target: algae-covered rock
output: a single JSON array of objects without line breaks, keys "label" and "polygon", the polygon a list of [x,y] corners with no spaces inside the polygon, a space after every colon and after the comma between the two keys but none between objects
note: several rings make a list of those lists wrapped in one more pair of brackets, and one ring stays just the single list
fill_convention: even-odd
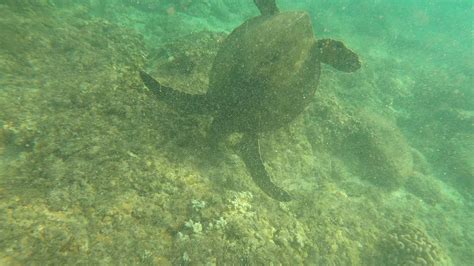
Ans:
[{"label": "algae-covered rock", "polygon": [[459,133],[451,138],[447,145],[446,151],[446,158],[448,166],[448,174],[454,178],[456,185],[467,191],[473,192],[474,190],[474,137],[472,134],[464,133]]},{"label": "algae-covered rock", "polygon": [[3,4],[15,9],[20,10],[31,9],[35,9],[48,7],[52,7],[53,5],[52,1],[48,0],[20,0],[22,1],[14,0],[5,0],[0,4]]},{"label": "algae-covered rock", "polygon": [[351,154],[352,160],[348,163],[354,163],[353,170],[362,178],[386,189],[396,189],[403,185],[408,176],[412,173],[413,163],[411,149],[403,135],[395,123],[384,117],[375,113],[367,111],[363,111],[358,114],[359,127],[358,132],[349,137],[345,144],[344,149]]},{"label": "algae-covered rock", "polygon": [[[413,150],[410,146],[399,128],[390,116],[381,115],[379,111],[364,109],[360,110],[351,108],[349,104],[339,97],[322,95],[322,100],[313,109],[311,114],[319,123],[309,124],[307,132],[314,150],[320,151],[325,150],[330,152],[336,159],[331,160],[332,167],[331,174],[333,178],[348,179],[352,176],[357,176],[364,180],[388,190],[398,189],[413,172],[414,162],[412,154]],[[337,161],[342,162],[336,166]],[[345,174],[335,174],[344,172]]]},{"label": "algae-covered rock", "polygon": [[407,190],[424,201],[426,203],[431,205],[435,205],[441,202],[447,202],[446,196],[442,193],[442,186],[441,182],[434,177],[430,175],[424,175],[420,173],[416,172],[408,179],[405,186]]},{"label": "algae-covered rock", "polygon": [[150,57],[154,59],[153,64],[158,76],[163,77],[161,80],[164,84],[183,88],[183,91],[195,94],[205,92],[209,83],[208,78],[208,74],[211,69],[213,60],[221,43],[226,36],[221,33],[215,33],[208,31],[200,31],[181,37],[177,40],[171,40],[151,51]]}]

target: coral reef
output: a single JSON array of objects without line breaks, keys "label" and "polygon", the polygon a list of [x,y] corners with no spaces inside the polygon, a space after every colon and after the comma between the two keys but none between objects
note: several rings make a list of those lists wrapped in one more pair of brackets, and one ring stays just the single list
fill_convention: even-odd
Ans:
[{"label": "coral reef", "polygon": [[403,224],[391,231],[388,235],[388,237],[385,242],[385,253],[387,265],[427,265],[431,266],[438,265],[450,265],[449,261],[437,242],[426,234],[424,231],[416,226],[408,224]]},{"label": "coral reef", "polygon": [[[177,233],[175,263],[183,263],[190,262],[200,264],[225,262],[226,263],[238,263],[244,261],[250,263],[263,263],[267,262],[280,263],[284,262],[291,263],[303,263],[307,250],[311,245],[307,236],[308,228],[297,221],[288,220],[274,221],[268,220],[269,216],[265,211],[258,209],[253,196],[250,192],[228,193],[228,198],[223,205],[215,206],[209,206],[201,200],[191,200],[191,206],[193,211],[189,220],[185,222]],[[257,212],[264,215],[259,217]],[[279,214],[283,213],[277,210]]]}]

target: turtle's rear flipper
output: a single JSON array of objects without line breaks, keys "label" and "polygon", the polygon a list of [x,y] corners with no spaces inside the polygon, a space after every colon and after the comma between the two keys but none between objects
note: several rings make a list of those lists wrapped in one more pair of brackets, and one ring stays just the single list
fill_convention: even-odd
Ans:
[{"label": "turtle's rear flipper", "polygon": [[162,85],[154,79],[149,75],[143,71],[140,71],[140,76],[143,81],[148,89],[159,96],[160,99],[177,110],[182,111],[188,113],[197,113],[202,114],[210,112],[211,106],[206,96],[197,94],[195,95],[181,92],[168,87]]},{"label": "turtle's rear flipper", "polygon": [[316,42],[314,46],[314,51],[321,62],[325,63],[330,65],[338,70],[345,72],[353,72],[357,70],[361,67],[361,63],[359,59],[358,55],[348,48],[340,41],[329,39],[321,39]]},{"label": "turtle's rear flipper", "polygon": [[270,177],[265,168],[261,158],[258,137],[256,134],[245,134],[239,148],[243,160],[247,168],[251,175],[254,182],[269,196],[274,199],[279,201],[286,202],[291,200],[291,196],[287,192],[282,189],[278,187],[272,182]]}]

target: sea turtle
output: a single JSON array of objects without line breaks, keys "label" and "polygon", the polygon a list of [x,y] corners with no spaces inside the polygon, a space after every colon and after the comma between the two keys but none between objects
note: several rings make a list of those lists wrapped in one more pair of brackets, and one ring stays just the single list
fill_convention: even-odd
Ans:
[{"label": "sea turtle", "polygon": [[356,71],[361,65],[357,55],[346,47],[342,42],[329,39],[315,40],[310,17],[305,11],[280,12],[274,0],[254,0],[261,14],[256,17],[247,20],[233,31],[224,41],[216,56],[210,74],[207,94],[193,95],[184,93],[162,85],[142,70],[140,75],[145,85],[166,103],[185,112],[210,114],[214,117],[209,134],[211,144],[234,132],[244,133],[239,147],[241,157],[254,181],[268,196],[280,201],[288,201],[292,199],[288,193],[274,184],[265,168],[260,154],[259,133],[274,130],[289,123],[305,109],[312,100],[319,81],[321,63],[326,63],[339,70],[346,72]]}]

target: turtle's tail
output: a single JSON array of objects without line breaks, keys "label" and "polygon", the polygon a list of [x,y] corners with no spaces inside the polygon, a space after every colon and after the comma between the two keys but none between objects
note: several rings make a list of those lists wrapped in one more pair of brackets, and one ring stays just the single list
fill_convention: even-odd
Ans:
[{"label": "turtle's tail", "polygon": [[197,94],[195,95],[182,92],[162,85],[152,77],[144,71],[140,71],[140,76],[142,80],[148,89],[157,95],[163,101],[177,110],[182,111],[186,113],[192,113],[205,114],[211,112],[212,108],[211,104],[205,94]]}]

